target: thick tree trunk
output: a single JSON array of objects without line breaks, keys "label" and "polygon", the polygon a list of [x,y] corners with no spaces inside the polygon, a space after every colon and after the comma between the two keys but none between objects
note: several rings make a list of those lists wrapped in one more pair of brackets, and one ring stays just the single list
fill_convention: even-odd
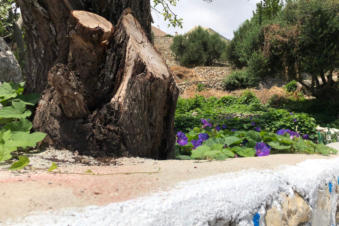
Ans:
[{"label": "thick tree trunk", "polygon": [[26,65],[26,84],[25,91],[29,93],[34,92],[40,93],[47,87],[47,76],[48,72],[53,65],[57,63],[67,63],[69,45],[67,21],[70,15],[70,10],[84,10],[92,12],[102,16],[109,20],[114,26],[117,22],[125,8],[131,8],[145,31],[148,37],[151,38],[151,24],[152,20],[150,6],[150,0],[59,0],[16,0],[21,10],[25,32],[25,37],[27,45],[28,57],[29,60]]},{"label": "thick tree trunk", "polygon": [[[33,123],[35,129],[48,133],[47,143],[59,148],[67,148],[88,154],[97,155],[111,155],[115,156],[126,155],[149,157],[164,159],[173,156],[175,138],[174,129],[174,115],[178,92],[175,82],[167,67],[148,39],[151,19],[149,9],[149,0],[119,1],[56,1],[17,0],[23,13],[25,27],[31,29],[26,36],[29,44],[30,68],[32,75],[27,82],[27,91],[43,92],[43,96],[36,111]],[[99,16],[85,11],[72,11],[73,8],[81,9],[85,8],[95,12],[99,12],[115,24],[114,29],[110,22]],[[136,15],[130,10],[125,10],[121,17],[122,10],[129,5],[138,9]],[[117,7],[112,10],[107,2],[115,3]],[[120,19],[116,24],[118,15],[114,13],[119,13]],[[148,11],[143,11],[143,7],[148,7]]]}]

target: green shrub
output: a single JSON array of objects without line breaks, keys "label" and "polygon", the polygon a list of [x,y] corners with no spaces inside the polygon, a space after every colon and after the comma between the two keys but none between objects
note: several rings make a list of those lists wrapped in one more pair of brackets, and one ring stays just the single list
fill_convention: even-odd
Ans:
[{"label": "green shrub", "polygon": [[242,94],[238,99],[238,104],[248,105],[253,104],[260,104],[260,100],[257,98],[253,92],[247,90],[242,93]]},{"label": "green shrub", "polygon": [[291,81],[287,84],[285,86],[286,91],[289,92],[294,92],[296,91],[298,87],[297,85],[297,81],[293,80]]},{"label": "green shrub", "polygon": [[225,97],[221,97],[218,101],[219,104],[225,106],[225,107],[230,106],[236,104],[238,100],[237,99],[236,97],[232,96],[223,96]]},{"label": "green shrub", "polygon": [[271,74],[270,73],[268,62],[268,60],[260,51],[257,51],[253,52],[247,64],[248,64],[248,72],[251,76],[251,77],[256,79],[257,80],[263,79],[264,78]]},{"label": "green shrub", "polygon": [[201,92],[205,89],[205,85],[201,83],[198,83],[197,86],[196,90],[197,92]]},{"label": "green shrub", "polygon": [[191,32],[185,35],[179,35],[174,37],[173,42],[171,49],[175,55],[180,64],[184,66],[190,67],[203,65],[207,66],[214,65],[215,61],[219,59],[226,48],[226,43],[221,39],[219,35],[215,34],[211,34],[207,31],[200,27]]},{"label": "green shrub", "polygon": [[[6,161],[12,158],[12,153],[20,148],[21,150],[36,146],[36,144],[45,138],[46,134],[38,132],[30,133],[32,128],[32,124],[27,118],[31,116],[31,111],[26,109],[27,106],[34,106],[39,99],[39,95],[23,95],[23,84],[18,85],[7,83],[3,83],[0,87],[0,103],[2,104],[2,108],[0,110],[0,162]],[[20,159],[25,160],[27,158],[22,158]],[[28,161],[24,161],[25,165]]]},{"label": "green shrub", "polygon": [[292,97],[280,97],[274,94],[270,100],[268,104],[270,107],[279,108],[283,108],[289,111],[294,112],[302,112],[306,113],[316,119],[317,124],[321,126],[326,127],[328,123],[333,128],[338,128],[339,130],[339,125],[337,116],[339,111],[339,102],[334,103],[332,102],[327,102],[323,100],[313,99],[306,99],[304,98],[296,99]]},{"label": "green shrub", "polygon": [[223,83],[224,90],[232,91],[233,90],[248,88],[257,86],[257,81],[251,76],[247,70],[242,70],[240,71],[236,71],[234,72],[225,79]]},{"label": "green shrub", "polygon": [[314,140],[316,136],[316,122],[314,118],[304,113],[292,113],[288,110],[272,108],[261,104],[252,92],[245,92],[239,97],[226,96],[219,99],[215,98],[204,98],[200,96],[190,99],[179,99],[175,117],[175,130],[186,132],[201,125],[200,121],[202,118],[209,119],[216,125],[225,125],[228,129],[246,130],[250,129],[251,130],[259,127],[265,131],[275,132],[280,129],[289,129],[300,132],[302,134],[308,134]]}]

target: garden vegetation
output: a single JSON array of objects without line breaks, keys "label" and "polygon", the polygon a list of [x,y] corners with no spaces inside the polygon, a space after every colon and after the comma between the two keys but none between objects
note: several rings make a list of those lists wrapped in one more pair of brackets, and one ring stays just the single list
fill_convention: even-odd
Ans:
[{"label": "garden vegetation", "polygon": [[176,112],[175,125],[177,132],[177,143],[176,150],[177,158],[182,159],[212,159],[223,160],[227,158],[263,156],[276,153],[305,153],[312,154],[317,153],[327,155],[336,153],[336,151],[320,143],[317,145],[316,120],[308,114],[302,113],[290,112],[284,109],[279,109],[273,108],[268,105],[262,105],[252,92],[245,92],[239,97],[226,96],[219,99],[213,97],[207,99],[200,96],[190,99],[179,99]]},{"label": "garden vegetation", "polygon": [[[248,80],[259,80],[265,77],[273,77],[275,76],[283,78],[287,81],[295,80],[302,84],[304,89],[308,91],[313,96],[324,99],[334,99],[338,93],[338,81],[334,81],[334,73],[339,64],[339,1],[335,0],[303,0],[289,1],[285,2],[276,0],[265,0],[258,3],[256,11],[251,19],[244,22],[238,30],[234,33],[234,37],[227,49],[228,60],[237,68],[241,68],[245,67],[246,72],[234,73],[230,78],[225,81],[225,89],[233,89],[235,79],[239,84],[242,80],[244,84],[236,87],[251,86],[254,84],[248,82]],[[241,77],[245,76],[250,78],[246,80]],[[305,82],[306,78],[310,82]]]},{"label": "garden vegetation", "polygon": [[179,61],[181,65],[189,67],[200,66],[210,66],[217,62],[216,61],[220,59],[222,55],[226,48],[226,42],[222,40],[218,34],[211,34],[206,30],[200,27],[187,34],[175,36],[173,40],[173,44],[171,45],[171,49],[175,55],[177,60]]}]

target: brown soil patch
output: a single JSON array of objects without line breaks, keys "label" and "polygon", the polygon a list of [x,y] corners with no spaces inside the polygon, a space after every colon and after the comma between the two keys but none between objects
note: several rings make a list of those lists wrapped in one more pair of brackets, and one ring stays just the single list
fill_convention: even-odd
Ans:
[{"label": "brown soil patch", "polygon": [[171,66],[170,69],[174,76],[176,82],[179,83],[193,81],[201,81],[203,80],[200,76],[195,74],[193,69],[184,67],[182,66]]}]

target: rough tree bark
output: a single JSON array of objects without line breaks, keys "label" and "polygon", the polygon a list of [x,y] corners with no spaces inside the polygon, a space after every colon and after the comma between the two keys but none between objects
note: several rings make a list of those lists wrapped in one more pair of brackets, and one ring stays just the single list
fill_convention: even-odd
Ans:
[{"label": "rough tree bark", "polygon": [[124,9],[131,8],[149,38],[151,37],[151,24],[152,20],[150,6],[150,0],[60,0],[15,0],[21,10],[22,15],[29,60],[26,66],[26,85],[25,89],[28,93],[33,92],[37,92],[41,93],[47,86],[47,76],[48,72],[53,65],[57,63],[67,63],[69,42],[67,22],[70,14],[70,10],[83,10],[95,13],[104,17],[114,25],[117,23]]},{"label": "rough tree bark", "polygon": [[[173,151],[175,139],[174,130],[174,113],[178,94],[178,90],[173,78],[163,60],[153,47],[149,40],[151,19],[150,15],[149,0],[111,1],[18,0],[23,16],[29,54],[29,70],[31,74],[27,79],[27,91],[42,92],[43,96],[36,110],[33,124],[34,128],[47,133],[49,137],[44,141],[58,148],[68,148],[85,154],[118,156],[127,155],[150,157],[162,159],[173,157]],[[104,15],[108,20],[95,14],[84,11],[84,9]],[[133,9],[124,10],[128,6]]]}]

